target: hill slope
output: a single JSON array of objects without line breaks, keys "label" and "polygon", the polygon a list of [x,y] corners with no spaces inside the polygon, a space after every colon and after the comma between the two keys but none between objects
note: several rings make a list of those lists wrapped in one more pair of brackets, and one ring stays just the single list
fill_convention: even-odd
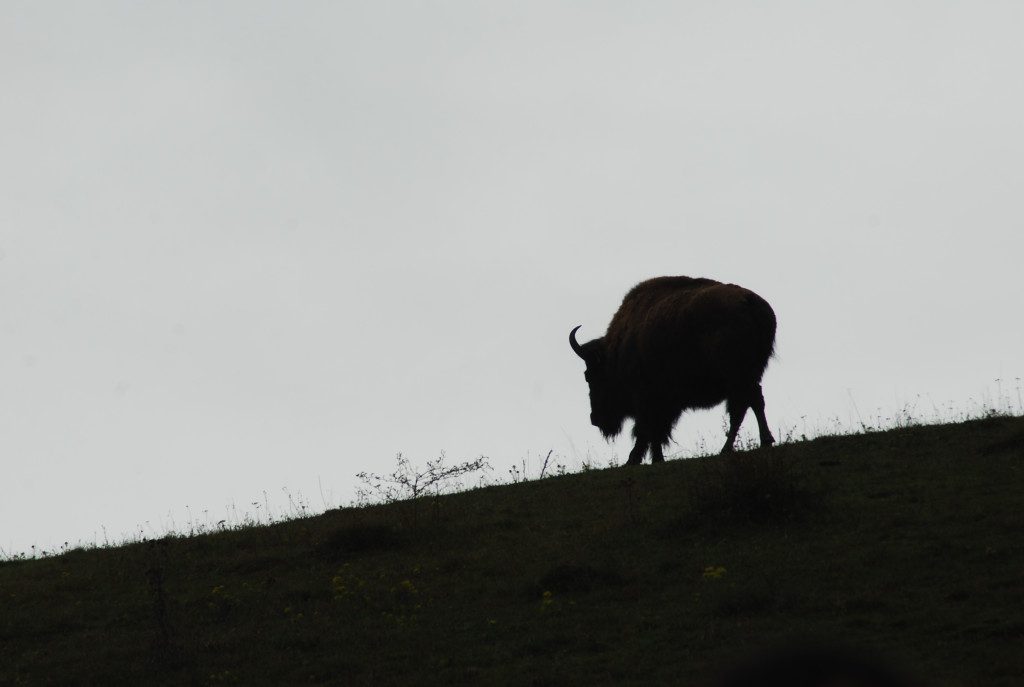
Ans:
[{"label": "hill slope", "polygon": [[1024,675],[1024,419],[997,419],[818,440],[735,455],[598,471],[378,507],[331,511],[319,517],[264,527],[105,549],[72,551],[55,558],[0,563],[0,684],[316,684],[480,683],[485,684],[699,684],[738,657],[793,636],[831,640],[886,656],[935,685],[1011,685]]}]

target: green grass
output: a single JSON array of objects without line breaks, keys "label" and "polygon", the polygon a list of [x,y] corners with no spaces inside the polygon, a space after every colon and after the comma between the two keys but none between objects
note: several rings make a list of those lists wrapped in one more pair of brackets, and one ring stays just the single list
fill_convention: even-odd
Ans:
[{"label": "green grass", "polygon": [[266,526],[0,563],[0,684],[653,684],[701,684],[721,668],[764,647],[802,637],[881,655],[934,685],[1017,685],[1024,669],[1024,418],[994,418],[953,425],[914,427],[864,435],[826,438],[722,457],[667,462],[663,465],[598,470],[408,502],[331,511],[321,516]]}]

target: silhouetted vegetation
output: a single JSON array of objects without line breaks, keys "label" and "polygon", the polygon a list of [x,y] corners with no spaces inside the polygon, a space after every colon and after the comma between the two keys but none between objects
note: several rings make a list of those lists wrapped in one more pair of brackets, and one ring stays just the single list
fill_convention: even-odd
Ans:
[{"label": "silhouetted vegetation", "polygon": [[934,685],[1016,685],[1024,671],[1024,551],[1021,495],[1024,491],[1024,419],[1000,417],[954,425],[912,427],[864,435],[823,438],[726,456],[591,471],[456,493],[348,508],[268,526],[216,531],[109,548],[73,549],[49,557],[0,561],[0,684],[713,684],[729,666],[740,666],[723,684],[745,684],[743,664],[789,670],[793,662],[757,663],[758,651],[811,636],[825,647],[840,643],[850,652],[811,654],[825,668],[841,675],[882,675],[848,657],[872,656]]}]

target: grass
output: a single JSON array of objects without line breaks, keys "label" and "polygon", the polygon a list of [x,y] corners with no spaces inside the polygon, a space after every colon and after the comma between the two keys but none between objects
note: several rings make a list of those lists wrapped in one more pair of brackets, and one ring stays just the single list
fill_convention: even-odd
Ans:
[{"label": "grass", "polygon": [[69,550],[51,557],[0,561],[0,684],[703,684],[727,667],[768,647],[809,638],[879,656],[934,685],[1017,685],[1024,674],[1024,418],[996,417],[950,425],[909,427],[854,436],[828,437],[757,451],[632,468],[603,469],[441,496],[342,510],[267,526],[160,539],[111,548]]}]

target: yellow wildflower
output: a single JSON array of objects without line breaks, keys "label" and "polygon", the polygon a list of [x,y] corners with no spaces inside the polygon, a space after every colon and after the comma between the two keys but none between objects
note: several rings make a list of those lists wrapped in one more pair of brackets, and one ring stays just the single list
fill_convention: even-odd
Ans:
[{"label": "yellow wildflower", "polygon": [[726,568],[719,566],[708,566],[703,570],[702,577],[706,580],[710,580],[719,579],[724,576],[726,572]]}]

